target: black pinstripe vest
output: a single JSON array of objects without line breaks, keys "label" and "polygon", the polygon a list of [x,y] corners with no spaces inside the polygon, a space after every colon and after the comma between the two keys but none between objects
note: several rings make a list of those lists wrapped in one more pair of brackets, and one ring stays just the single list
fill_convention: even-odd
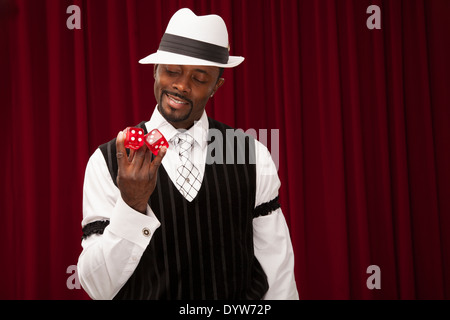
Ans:
[{"label": "black pinstripe vest", "polygon": [[[226,130],[231,128],[209,117],[209,128],[221,130],[224,141],[224,163],[206,164],[203,183],[197,197],[189,203],[179,192],[162,165],[159,169],[156,188],[149,200],[150,206],[161,223],[161,227],[156,230],[135,271],[115,297],[116,299],[261,299],[268,289],[266,276],[254,254],[252,224],[254,214],[256,179],[256,168],[254,162],[249,164],[249,157],[254,156],[254,142],[249,135],[236,134],[233,139],[227,137]],[[100,146],[114,182],[117,174],[115,139]],[[246,150],[246,164],[225,164],[226,152],[237,152],[238,148]],[[215,154],[208,148],[208,155]],[[146,130],[144,123],[138,125]]]}]

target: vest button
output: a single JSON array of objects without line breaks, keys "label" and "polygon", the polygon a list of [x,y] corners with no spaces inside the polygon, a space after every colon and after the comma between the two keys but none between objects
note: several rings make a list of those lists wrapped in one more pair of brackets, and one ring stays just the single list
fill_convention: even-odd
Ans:
[{"label": "vest button", "polygon": [[149,237],[151,234],[151,233],[150,229],[146,228],[145,227],[142,231],[142,232],[145,237]]}]

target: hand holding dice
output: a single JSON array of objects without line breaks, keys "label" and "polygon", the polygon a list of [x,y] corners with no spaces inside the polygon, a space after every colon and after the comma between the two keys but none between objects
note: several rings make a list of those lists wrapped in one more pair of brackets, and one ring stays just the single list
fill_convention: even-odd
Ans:
[{"label": "hand holding dice", "polygon": [[[122,198],[131,208],[142,213],[146,213],[148,199],[155,189],[158,169],[169,145],[163,135],[156,129],[152,130],[146,136],[141,128],[128,127],[123,132],[119,132],[116,141],[116,146],[118,167],[117,184],[121,193]],[[130,156],[127,157],[126,148],[130,148]],[[151,160],[152,157],[150,152],[154,153],[155,159]]]},{"label": "hand holding dice", "polygon": [[124,132],[125,134],[125,140],[124,142],[125,148],[133,149],[136,150],[143,146],[144,142],[144,133],[143,129],[139,128],[131,127],[127,127]]},{"label": "hand holding dice", "polygon": [[161,148],[165,145],[166,149],[169,145],[167,141],[163,135],[162,135],[158,129],[154,129],[144,136],[144,131],[140,128],[131,127],[127,127],[124,132],[125,132],[125,139],[124,143],[126,148],[137,150],[142,147],[145,141],[147,146],[152,152],[156,156]]},{"label": "hand holding dice", "polygon": [[155,129],[151,131],[146,135],[144,140],[148,148],[152,151],[154,155],[157,155],[160,149],[165,146],[168,149],[169,145],[167,141],[163,135],[156,129]]}]

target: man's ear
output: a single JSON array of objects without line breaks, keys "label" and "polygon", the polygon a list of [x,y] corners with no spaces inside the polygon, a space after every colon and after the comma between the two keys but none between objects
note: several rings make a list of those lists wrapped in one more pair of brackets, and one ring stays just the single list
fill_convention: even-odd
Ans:
[{"label": "man's ear", "polygon": [[225,80],[224,78],[219,78],[217,81],[212,93],[211,93],[210,97],[212,98],[218,89],[224,84]]},{"label": "man's ear", "polygon": [[158,64],[155,64],[154,67],[154,77],[156,80],[156,75]]}]

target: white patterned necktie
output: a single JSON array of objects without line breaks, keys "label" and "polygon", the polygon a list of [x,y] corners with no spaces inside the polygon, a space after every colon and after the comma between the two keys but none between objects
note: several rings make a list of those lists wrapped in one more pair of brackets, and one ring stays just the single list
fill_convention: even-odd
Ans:
[{"label": "white patterned necktie", "polygon": [[189,134],[184,133],[178,134],[175,138],[175,144],[179,149],[179,154],[181,165],[177,169],[177,174],[176,183],[178,186],[180,191],[183,195],[188,201],[192,201],[195,197],[200,189],[201,185],[201,181],[199,179],[200,172],[194,165],[190,159],[191,153],[192,148],[194,143],[194,140]]}]

